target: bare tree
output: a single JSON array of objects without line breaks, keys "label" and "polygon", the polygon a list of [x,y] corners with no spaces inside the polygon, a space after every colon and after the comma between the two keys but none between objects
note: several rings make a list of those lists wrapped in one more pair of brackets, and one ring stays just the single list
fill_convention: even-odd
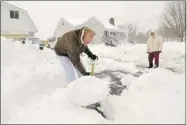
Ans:
[{"label": "bare tree", "polygon": [[167,1],[166,9],[163,15],[161,27],[162,27],[162,30],[159,30],[165,33],[163,33],[167,38],[172,37],[171,34],[172,36],[173,34],[173,37],[176,37],[182,41],[184,40],[185,26],[185,6],[186,2],[184,1],[169,1],[168,3]]},{"label": "bare tree", "polygon": [[148,39],[147,33],[144,33],[141,32],[137,33],[137,34],[135,38],[136,38],[136,43],[146,43],[147,41],[147,37]]},{"label": "bare tree", "polygon": [[118,28],[125,30],[126,32],[124,35],[123,33],[124,37],[126,37],[129,42],[130,43],[134,43],[136,39],[137,30],[137,26],[134,24],[121,24],[123,25],[118,25]]},{"label": "bare tree", "polygon": [[172,28],[168,27],[164,24],[162,24],[164,23],[160,24],[158,30],[156,31],[160,34],[158,35],[161,35],[164,40],[165,38],[165,41],[176,40],[178,39],[175,39],[179,37],[177,36]]},{"label": "bare tree", "polygon": [[127,35],[129,43],[134,43],[135,41],[137,30],[137,29],[136,25],[130,24],[128,24],[126,28],[127,32]]}]

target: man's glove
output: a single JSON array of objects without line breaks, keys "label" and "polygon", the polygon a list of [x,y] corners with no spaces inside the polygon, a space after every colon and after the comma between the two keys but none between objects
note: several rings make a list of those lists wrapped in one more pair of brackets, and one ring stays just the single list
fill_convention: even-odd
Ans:
[{"label": "man's glove", "polygon": [[86,72],[85,76],[89,76],[91,74],[88,72]]},{"label": "man's glove", "polygon": [[98,60],[98,56],[94,55],[95,54],[90,54],[89,57],[90,58],[93,60],[97,60],[96,59]]}]

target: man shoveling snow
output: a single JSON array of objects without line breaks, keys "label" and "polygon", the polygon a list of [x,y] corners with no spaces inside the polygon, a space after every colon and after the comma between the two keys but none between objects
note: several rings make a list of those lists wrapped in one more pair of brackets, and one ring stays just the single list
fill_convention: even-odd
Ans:
[{"label": "man shoveling snow", "polygon": [[55,44],[54,50],[57,55],[64,70],[66,74],[66,78],[68,83],[69,83],[74,80],[75,80],[77,74],[78,76],[79,77],[89,75],[90,75],[90,73],[86,71],[82,64],[80,60],[80,54],[83,52],[85,52],[88,56],[90,58],[93,60],[95,60],[99,58],[91,52],[87,46],[92,41],[95,34],[95,33],[92,29],[85,27],[83,27],[83,28],[71,31],[66,33],[58,39],[56,45]]}]

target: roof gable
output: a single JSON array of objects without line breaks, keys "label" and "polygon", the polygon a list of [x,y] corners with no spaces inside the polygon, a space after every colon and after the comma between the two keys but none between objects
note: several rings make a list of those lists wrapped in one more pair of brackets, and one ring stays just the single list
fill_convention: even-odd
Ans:
[{"label": "roof gable", "polygon": [[21,11],[25,12],[27,11],[23,9],[15,6],[9,3],[2,1],[1,0],[1,4],[7,6]]},{"label": "roof gable", "polygon": [[89,20],[92,20],[93,19],[100,23],[105,29],[113,31],[124,32],[124,31],[115,26],[114,26],[108,22],[101,21],[97,19],[97,18],[93,16],[94,17],[89,18]]},{"label": "roof gable", "polygon": [[60,18],[62,19],[70,24],[75,27],[76,27],[87,22],[87,21],[94,20],[101,24],[104,28],[110,31],[113,31],[124,32],[124,31],[115,26],[114,26],[108,22],[104,22],[99,20],[95,17],[93,16],[94,17],[86,18],[74,18],[68,19]]},{"label": "roof gable", "polygon": [[77,26],[82,24],[89,20],[89,18],[72,18],[68,19],[65,19],[65,20],[74,26]]},{"label": "roof gable", "polygon": [[21,11],[26,14],[29,19],[29,21],[32,25],[36,32],[38,32],[38,30],[32,20],[27,11],[21,8],[15,6],[9,3],[2,1],[1,0],[1,4],[9,7],[14,8],[17,10]]}]

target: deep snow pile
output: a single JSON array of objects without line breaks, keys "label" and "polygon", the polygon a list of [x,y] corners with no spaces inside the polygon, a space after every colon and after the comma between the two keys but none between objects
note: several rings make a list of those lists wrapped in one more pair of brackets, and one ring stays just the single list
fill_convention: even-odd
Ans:
[{"label": "deep snow pile", "polygon": [[[111,47],[107,47],[103,45],[97,46],[92,47],[92,50],[101,58],[98,62],[99,69],[95,71],[109,70],[113,69],[125,71],[129,72],[129,74],[116,74],[121,80],[122,84],[128,85],[128,89],[123,92],[121,96],[110,96],[110,103],[111,101],[116,112],[115,123],[134,124],[155,124],[168,123],[174,124],[185,123],[185,43],[173,42],[164,43],[163,51],[160,56],[160,68],[150,70],[145,68],[148,64],[147,60],[146,47],[144,44],[135,45],[131,45],[121,46],[116,48]],[[133,74],[138,71],[144,72],[142,73],[144,74],[137,78],[133,77]],[[120,67],[119,64],[123,64]],[[103,66],[103,68],[100,67]]]},{"label": "deep snow pile", "polygon": [[[24,45],[17,41],[14,42],[1,39],[2,58],[1,67],[1,79],[2,77],[1,86],[1,97],[2,101],[1,106],[1,113],[2,123],[65,123],[96,123],[105,122],[106,120],[95,111],[82,108],[70,102],[68,98],[70,91],[67,89],[63,89],[63,87],[66,83],[64,78],[64,74],[53,51],[46,48],[42,51],[37,48],[29,44]],[[96,83],[99,80],[95,79]],[[100,96],[97,100],[101,99]]]},{"label": "deep snow pile", "polygon": [[75,104],[82,106],[85,106],[99,102],[105,99],[109,93],[109,83],[107,81],[96,78],[95,77],[87,76],[88,77],[83,77],[71,83],[70,84],[67,89],[68,89],[68,96],[69,100]]},{"label": "deep snow pile", "polygon": [[[67,88],[63,88],[66,83],[64,79],[64,74],[54,53],[52,50],[46,48],[42,51],[35,47],[29,44],[24,45],[18,42],[14,42],[1,38],[1,79],[2,77],[1,86],[1,113],[2,123],[31,123],[57,123],[61,124],[72,123],[153,123],[185,123],[185,74],[184,70],[185,66],[185,48],[184,43],[178,43],[174,42],[170,43],[164,43],[164,49],[161,55],[160,68],[151,70],[144,68],[147,64],[147,57],[145,45],[128,45],[115,48],[99,45],[90,47],[93,52],[99,56],[99,60],[96,62],[95,69],[96,73],[103,71],[123,71],[119,74],[114,74],[119,77],[124,85],[128,85],[128,89],[124,90],[121,96],[108,96],[108,100],[113,106],[115,112],[111,112],[114,117],[113,121],[105,119],[98,113],[96,111],[83,108],[76,104],[84,105],[96,102],[102,100],[106,97],[110,80],[110,78],[105,78],[101,79],[85,77],[76,81]],[[83,54],[82,60],[88,71],[91,69],[90,60]],[[142,74],[138,77],[134,77],[133,74],[141,71]]]},{"label": "deep snow pile", "polygon": [[153,124],[151,123],[158,124],[177,124],[181,123],[181,124],[185,122],[185,79],[183,75],[179,75],[168,70],[162,69],[153,70],[151,72],[147,73],[146,73],[139,78],[135,79],[131,85],[129,86],[128,90],[124,91],[124,92],[121,97],[115,98],[116,97],[111,97],[113,104],[117,113],[116,118],[116,123],[135,124]]}]

